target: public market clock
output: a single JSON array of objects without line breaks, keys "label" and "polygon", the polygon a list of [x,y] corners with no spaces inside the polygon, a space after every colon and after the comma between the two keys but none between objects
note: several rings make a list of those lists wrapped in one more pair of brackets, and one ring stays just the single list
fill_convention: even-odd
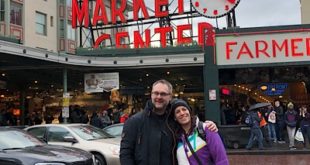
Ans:
[{"label": "public market clock", "polygon": [[240,0],[191,0],[192,5],[196,10],[198,12],[203,16],[210,18],[218,18],[223,16],[227,14],[231,11],[239,4]]}]

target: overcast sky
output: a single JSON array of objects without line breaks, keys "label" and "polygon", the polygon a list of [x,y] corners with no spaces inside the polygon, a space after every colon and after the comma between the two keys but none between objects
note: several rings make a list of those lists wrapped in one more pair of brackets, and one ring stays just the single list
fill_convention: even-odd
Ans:
[{"label": "overcast sky", "polygon": [[237,23],[240,27],[249,27],[266,26],[283,25],[300,24],[301,20],[300,1],[298,0],[242,0],[236,9]]},{"label": "overcast sky", "polygon": [[[300,0],[241,0],[239,4],[236,9],[237,25],[241,27],[248,27],[267,26],[280,25],[299,24],[301,23],[300,4]],[[154,9],[154,0],[145,0],[146,4],[149,8]],[[178,0],[169,0],[170,3],[172,3],[170,10],[172,11],[176,8]],[[223,26],[227,23],[225,17],[217,19],[220,24],[225,23]],[[189,8],[190,0],[184,0],[185,10]],[[210,22],[214,22],[214,19],[204,19]]]},{"label": "overcast sky", "polygon": [[[300,0],[241,0],[239,4],[235,10],[236,12],[236,21],[238,26],[242,28],[249,27],[274,26],[284,25],[301,24],[301,15]],[[193,20],[193,26],[194,35],[197,34],[197,30],[196,26],[198,22],[208,22],[215,26],[217,25],[215,19],[211,19],[200,17]],[[226,17],[221,17],[223,18],[218,18],[218,27],[221,28],[226,27]],[[169,9],[171,14],[176,8],[178,0],[169,0],[172,4]],[[154,0],[144,0],[148,7],[154,10]],[[185,24],[189,21],[185,19],[172,22],[176,25]],[[184,0],[185,10],[189,11],[190,0]],[[159,24],[154,24],[149,28],[151,29],[159,27]],[[138,27],[131,27],[130,31],[136,30]],[[146,29],[149,25],[144,25],[141,29]],[[150,15],[154,15],[154,13],[149,12]],[[156,35],[155,38],[159,38]]]}]

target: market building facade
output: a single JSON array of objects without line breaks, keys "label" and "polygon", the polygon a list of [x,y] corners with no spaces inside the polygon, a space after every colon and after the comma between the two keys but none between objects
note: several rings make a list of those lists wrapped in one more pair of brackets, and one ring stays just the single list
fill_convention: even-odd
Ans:
[{"label": "market building facade", "polygon": [[[195,44],[174,46],[163,48],[138,48],[96,49],[82,48],[75,50],[79,42],[74,38],[70,39],[69,35],[78,36],[77,32],[70,28],[67,17],[57,17],[63,13],[69,13],[64,9],[55,15],[38,12],[26,12],[26,7],[19,13],[36,13],[27,17],[36,18],[37,26],[27,29],[25,20],[21,25],[25,28],[17,34],[15,25],[8,26],[9,22],[5,19],[0,31],[5,37],[0,46],[1,55],[1,97],[2,103],[17,100],[16,107],[21,109],[21,119],[25,118],[26,112],[41,108],[45,106],[62,107],[62,94],[69,92],[72,97],[71,104],[79,104],[91,107],[99,107],[109,102],[109,92],[89,95],[84,93],[84,74],[119,72],[119,88],[126,102],[130,104],[144,102],[149,96],[149,92],[152,84],[156,79],[165,78],[172,82],[175,88],[174,96],[187,99],[198,112],[202,118],[207,118],[222,124],[238,124],[238,116],[226,120],[231,116],[235,115],[232,110],[227,113],[224,120],[222,109],[223,105],[232,107],[236,110],[241,110],[243,106],[251,104],[250,99],[259,102],[272,102],[277,99],[285,102],[292,101],[298,105],[309,105],[309,84],[310,30],[309,25],[295,25],[272,27],[215,29],[214,45]],[[27,5],[22,1],[11,1],[10,6]],[[49,32],[55,34],[47,40],[41,41],[45,34],[49,36]],[[21,41],[7,39],[9,35],[14,35]],[[41,9],[40,3],[57,3],[48,1],[41,1],[37,7]],[[60,10],[65,1],[57,1]],[[35,33],[41,34],[36,38],[27,35]],[[55,20],[62,26],[52,25]],[[103,32],[92,38],[99,38]],[[66,37],[62,40],[62,32]],[[65,23],[60,23],[63,18]],[[116,38],[115,43],[110,45],[116,46]],[[4,5],[7,9],[9,5]],[[115,31],[115,35],[120,33]]]}]

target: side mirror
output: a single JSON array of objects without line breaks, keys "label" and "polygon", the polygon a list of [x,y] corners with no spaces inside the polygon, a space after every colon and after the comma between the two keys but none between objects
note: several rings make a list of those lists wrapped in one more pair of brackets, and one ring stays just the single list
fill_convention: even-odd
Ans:
[{"label": "side mirror", "polygon": [[79,142],[72,136],[66,136],[63,138],[65,142],[70,142],[75,143]]}]

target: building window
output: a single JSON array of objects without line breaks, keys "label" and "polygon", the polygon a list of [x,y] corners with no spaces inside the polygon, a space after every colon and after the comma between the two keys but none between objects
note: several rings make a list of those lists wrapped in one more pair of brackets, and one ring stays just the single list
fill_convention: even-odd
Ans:
[{"label": "building window", "polygon": [[46,14],[40,13],[41,12],[36,12],[36,33],[38,34],[45,35],[46,37],[47,33],[46,20]]},{"label": "building window", "polygon": [[54,21],[53,16],[50,16],[50,26],[53,27]]},{"label": "building window", "polygon": [[0,21],[5,21],[5,5],[4,2],[5,4],[4,0],[0,0]]},{"label": "building window", "polygon": [[59,25],[60,23],[59,28],[59,33],[61,38],[64,38],[65,36],[65,32],[64,28],[65,30],[64,20],[60,20]]},{"label": "building window", "polygon": [[75,40],[75,31],[72,27],[71,22],[68,22],[67,27],[67,39],[74,40]]},{"label": "building window", "polygon": [[63,5],[65,4],[65,0],[60,0],[59,3]]},{"label": "building window", "polygon": [[22,25],[22,5],[17,3],[11,2],[10,18],[10,22],[11,24]]}]

